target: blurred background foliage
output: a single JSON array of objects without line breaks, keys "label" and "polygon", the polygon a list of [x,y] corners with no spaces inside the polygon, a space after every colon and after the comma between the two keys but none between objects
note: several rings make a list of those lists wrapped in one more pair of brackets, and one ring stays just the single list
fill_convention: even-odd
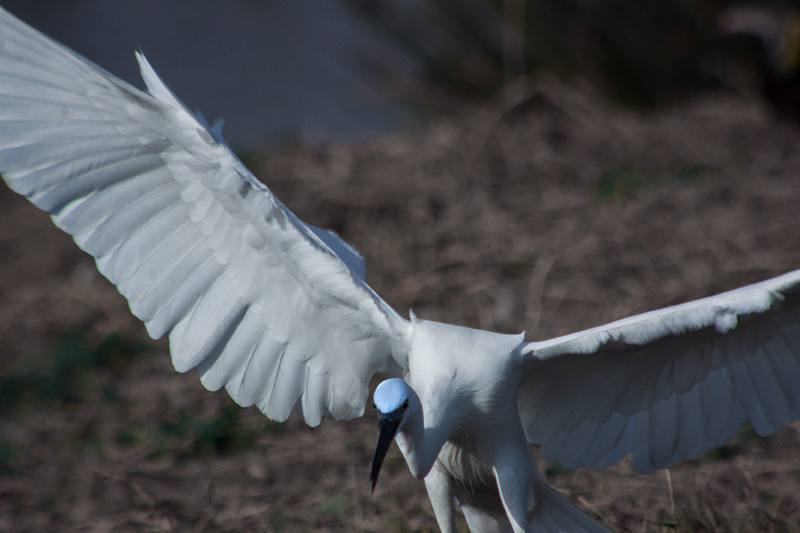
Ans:
[{"label": "blurred background foliage", "polygon": [[783,116],[800,117],[800,0],[681,0],[308,0],[301,2],[192,0],[193,11],[181,0],[4,0],[3,6],[46,33],[130,82],[140,83],[130,49],[141,48],[167,83],[192,109],[201,109],[210,120],[226,118],[225,139],[237,149],[260,149],[275,144],[366,141],[426,121],[443,112],[462,112],[465,104],[507,95],[507,102],[529,96],[530,81],[541,75],[557,76],[566,84],[598,89],[617,102],[644,110],[681,100],[700,91],[713,90],[766,97]]},{"label": "blurred background foliage", "polygon": [[451,97],[486,98],[531,74],[549,72],[569,81],[580,80],[591,83],[617,102],[640,108],[652,108],[707,89],[762,92],[783,113],[797,115],[800,65],[800,19],[797,2],[765,2],[758,4],[712,0],[344,0],[404,46],[425,67],[427,90],[439,91]]}]

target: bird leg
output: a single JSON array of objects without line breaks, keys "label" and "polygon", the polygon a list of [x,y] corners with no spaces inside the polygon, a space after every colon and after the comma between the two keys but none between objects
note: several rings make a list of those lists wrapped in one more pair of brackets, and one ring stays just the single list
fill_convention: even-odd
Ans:
[{"label": "bird leg", "polygon": [[437,522],[442,533],[457,533],[455,517],[455,503],[452,478],[437,465],[434,466],[424,480]]},{"label": "bird leg", "polygon": [[[525,533],[528,520],[528,504],[531,494],[531,481],[530,456],[519,451],[514,447],[505,447],[498,455],[498,459],[492,469],[504,510],[514,533]],[[528,468],[521,468],[520,465],[529,465]]]}]

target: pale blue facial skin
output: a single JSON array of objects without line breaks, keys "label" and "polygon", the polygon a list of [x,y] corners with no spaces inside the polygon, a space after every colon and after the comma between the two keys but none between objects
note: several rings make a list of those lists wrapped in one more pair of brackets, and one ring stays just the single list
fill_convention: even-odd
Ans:
[{"label": "pale blue facial skin", "polygon": [[399,409],[408,398],[408,385],[401,379],[389,379],[380,383],[376,389],[373,398],[376,409],[381,413],[390,413]]}]

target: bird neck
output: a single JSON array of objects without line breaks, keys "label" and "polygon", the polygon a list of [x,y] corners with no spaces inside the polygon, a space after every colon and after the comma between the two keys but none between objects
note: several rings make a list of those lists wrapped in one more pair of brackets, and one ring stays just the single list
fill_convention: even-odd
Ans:
[{"label": "bird neck", "polygon": [[445,443],[453,433],[454,428],[447,427],[443,424],[436,423],[425,426],[424,415],[411,418],[396,435],[396,441],[404,457],[413,476],[419,479],[424,478],[429,473]]}]

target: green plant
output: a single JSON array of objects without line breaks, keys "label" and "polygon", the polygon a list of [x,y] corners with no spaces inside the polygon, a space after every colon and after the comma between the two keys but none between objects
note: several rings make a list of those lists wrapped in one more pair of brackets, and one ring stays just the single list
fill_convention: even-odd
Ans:
[{"label": "green plant", "polygon": [[65,334],[57,341],[49,358],[43,361],[26,361],[10,372],[0,377],[0,409],[8,410],[25,405],[60,404],[82,402],[88,389],[100,388],[105,399],[120,401],[120,396],[107,384],[103,383],[97,378],[96,369],[122,361],[139,354],[147,349],[145,344],[125,338],[118,334],[111,334],[102,339],[99,343],[92,345],[83,332],[71,332]]}]

